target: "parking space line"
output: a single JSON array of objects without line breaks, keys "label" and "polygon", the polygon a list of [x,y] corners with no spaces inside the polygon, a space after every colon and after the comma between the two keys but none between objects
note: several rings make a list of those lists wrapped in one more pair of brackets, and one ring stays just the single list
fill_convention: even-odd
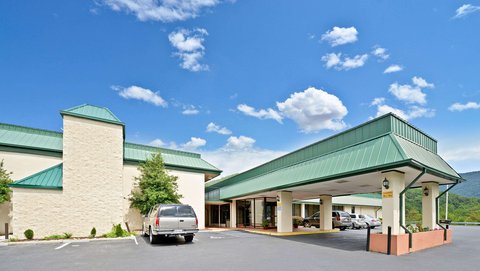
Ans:
[{"label": "parking space line", "polygon": [[132,236],[134,241],[137,246],[138,244],[137,240],[135,236]]},{"label": "parking space line", "polygon": [[57,250],[61,249],[66,246],[72,243],[69,242],[67,243],[65,243],[60,246],[56,247],[55,250]]}]

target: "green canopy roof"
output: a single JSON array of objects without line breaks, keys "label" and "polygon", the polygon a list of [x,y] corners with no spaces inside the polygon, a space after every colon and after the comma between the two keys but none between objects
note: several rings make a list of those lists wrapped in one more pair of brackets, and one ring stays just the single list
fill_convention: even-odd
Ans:
[{"label": "green canopy roof", "polygon": [[108,108],[90,105],[88,104],[84,104],[72,108],[61,111],[61,115],[69,115],[84,118],[100,121],[117,124],[124,125],[124,123],[119,120]]},{"label": "green canopy roof", "polygon": [[207,195],[220,199],[228,199],[264,191],[269,191],[352,176],[403,166],[425,167],[440,177],[452,180],[462,179],[436,152],[437,148],[437,141],[393,114],[388,114],[383,116],[278,158],[259,166],[228,178],[208,182],[206,186]]},{"label": "green canopy roof", "polygon": [[9,186],[19,188],[25,188],[48,189],[62,189],[63,172],[62,167],[63,169],[63,163],[59,164],[39,172],[35,174],[22,179],[10,184]]}]

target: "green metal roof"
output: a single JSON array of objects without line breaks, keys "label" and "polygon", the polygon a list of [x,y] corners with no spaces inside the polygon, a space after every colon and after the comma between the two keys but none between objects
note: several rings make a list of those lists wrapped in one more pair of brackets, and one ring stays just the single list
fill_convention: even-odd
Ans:
[{"label": "green metal roof", "polygon": [[[34,151],[37,150],[45,151],[46,154],[53,153],[56,155],[61,155],[63,151],[63,134],[59,132],[45,130],[7,124],[0,123],[0,146],[11,147],[18,150]],[[160,151],[164,160],[166,166],[171,167],[176,167],[182,169],[188,169],[217,174],[221,173],[221,171],[201,158],[200,154],[155,147],[125,142],[124,145],[124,160],[138,162],[144,161],[153,153]]]},{"label": "green metal roof", "polygon": [[125,142],[124,147],[124,159],[130,161],[144,161],[154,153],[160,152],[166,166],[171,166],[184,168],[189,169],[199,169],[218,174],[222,171],[202,159],[200,154],[168,149],[149,146]]},{"label": "green metal roof", "polygon": [[32,148],[33,149],[44,150],[58,152],[62,152],[63,144],[63,137],[62,133],[58,132],[39,129],[31,128],[20,126],[0,123],[0,145],[12,147]]},{"label": "green metal roof", "polygon": [[355,175],[400,166],[415,166],[419,164],[441,176],[453,180],[462,178],[436,153],[437,147],[437,141],[393,114],[388,114],[331,137],[298,150],[232,177],[220,179],[205,188],[207,193],[214,190],[219,190],[218,199],[227,199],[259,192],[280,189]]},{"label": "green metal roof", "polygon": [[85,104],[61,111],[61,115],[68,115],[73,116],[90,119],[100,121],[117,124],[124,125],[124,123],[119,120],[108,108],[90,105],[88,104]]},{"label": "green metal roof", "polygon": [[32,175],[12,183],[9,186],[17,188],[25,188],[46,189],[62,189],[63,172],[62,167],[63,169],[63,164],[61,163]]}]

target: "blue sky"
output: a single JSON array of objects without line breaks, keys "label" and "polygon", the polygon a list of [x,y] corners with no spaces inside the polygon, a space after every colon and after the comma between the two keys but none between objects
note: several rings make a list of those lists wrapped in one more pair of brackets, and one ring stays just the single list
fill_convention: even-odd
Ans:
[{"label": "blue sky", "polygon": [[247,168],[366,121],[380,114],[393,111],[439,140],[440,153],[460,172],[480,170],[480,75],[480,2],[440,1],[294,1],[236,1],[199,0],[195,1],[98,0],[94,1],[1,1],[0,6],[0,89],[1,95],[0,122],[57,130],[61,129],[59,110],[86,103],[108,107],[126,124],[127,141],[201,152],[207,160],[230,173]]}]

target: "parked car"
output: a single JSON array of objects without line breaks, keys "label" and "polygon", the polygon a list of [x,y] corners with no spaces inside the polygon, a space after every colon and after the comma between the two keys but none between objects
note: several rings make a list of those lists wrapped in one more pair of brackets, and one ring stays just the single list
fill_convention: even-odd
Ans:
[{"label": "parked car", "polygon": [[365,217],[365,221],[367,225],[367,227],[371,227],[369,228],[374,229],[376,227],[381,226],[381,221],[373,217],[368,215],[364,215]]},{"label": "parked car", "polygon": [[352,229],[360,229],[367,228],[367,224],[365,221],[365,216],[360,214],[353,214],[355,213],[351,214],[350,215],[352,223]]},{"label": "parked car", "polygon": [[320,224],[319,223],[319,218],[320,212],[317,212],[312,215],[308,217],[306,217],[303,221],[303,226],[308,228],[312,226],[319,228]]},{"label": "parked car", "polygon": [[333,211],[332,214],[332,221],[333,219],[332,226],[334,228],[338,228],[343,231],[344,230],[352,226],[351,218],[349,214],[349,213],[342,211]]},{"label": "parked car", "polygon": [[[341,211],[333,211],[332,214],[332,228],[338,228],[343,231],[344,230],[349,227],[351,227],[351,219],[349,214],[345,212]],[[317,212],[313,214],[314,215],[308,217],[303,220],[303,226],[306,227],[316,226],[318,229],[320,225],[319,215],[320,217],[320,212]]]},{"label": "parked car", "polygon": [[174,204],[158,204],[151,208],[148,214],[144,218],[142,229],[142,234],[145,236],[149,235],[149,240],[151,244],[157,243],[161,237],[166,237],[183,236],[186,242],[192,242],[194,236],[198,231],[198,220],[192,207],[188,205]]}]

